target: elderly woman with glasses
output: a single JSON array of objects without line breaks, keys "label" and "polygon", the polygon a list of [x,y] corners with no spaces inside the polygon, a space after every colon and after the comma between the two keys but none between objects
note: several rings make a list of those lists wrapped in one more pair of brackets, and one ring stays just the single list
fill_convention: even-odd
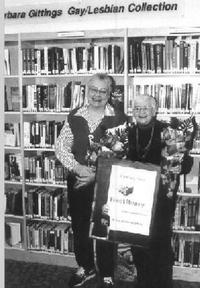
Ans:
[{"label": "elderly woman with glasses", "polygon": [[[128,137],[129,148],[127,157],[129,160],[155,164],[161,166],[161,178],[157,201],[157,208],[155,214],[155,220],[153,232],[148,244],[146,247],[138,246],[132,246],[133,259],[137,269],[137,273],[138,287],[145,288],[173,288],[172,279],[173,253],[171,244],[172,234],[172,224],[176,201],[176,195],[179,184],[179,173],[185,174],[189,173],[193,162],[190,156],[185,152],[192,148],[193,132],[192,132],[188,146],[182,137],[178,136],[174,139],[174,135],[178,134],[182,135],[184,127],[180,127],[176,132],[171,122],[171,127],[165,122],[157,120],[156,116],[158,109],[156,99],[149,95],[139,95],[135,97],[134,104],[133,114],[135,118],[135,123],[129,128]],[[177,161],[173,162],[178,155],[183,157],[179,166]],[[194,123],[191,122],[191,128],[194,129]],[[176,172],[176,167],[180,169]],[[172,165],[170,167],[170,160]]]},{"label": "elderly woman with glasses", "polygon": [[[70,287],[77,287],[93,276],[95,271],[93,249],[93,243],[89,236],[89,230],[94,188],[95,172],[88,160],[88,153],[91,140],[97,144],[104,135],[106,130],[122,124],[128,119],[121,111],[117,111],[108,103],[111,95],[113,82],[111,77],[106,74],[98,73],[90,77],[87,86],[87,103],[81,107],[73,110],[67,118],[56,143],[56,155],[63,165],[68,168],[69,172],[68,183],[69,199],[70,211],[72,222],[72,227],[74,235],[74,250],[78,268],[76,272],[72,277],[70,281]],[[105,251],[113,251],[108,249]],[[105,275],[101,275],[103,279]]]}]

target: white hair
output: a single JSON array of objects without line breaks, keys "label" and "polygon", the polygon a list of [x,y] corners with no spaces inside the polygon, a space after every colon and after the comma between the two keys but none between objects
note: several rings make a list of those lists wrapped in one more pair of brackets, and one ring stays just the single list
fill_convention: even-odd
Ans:
[{"label": "white hair", "polygon": [[143,98],[148,99],[152,107],[156,112],[158,108],[157,100],[156,102],[155,96],[154,98],[152,95],[146,94],[141,94],[137,95],[134,99],[134,108],[135,106],[136,99]]}]

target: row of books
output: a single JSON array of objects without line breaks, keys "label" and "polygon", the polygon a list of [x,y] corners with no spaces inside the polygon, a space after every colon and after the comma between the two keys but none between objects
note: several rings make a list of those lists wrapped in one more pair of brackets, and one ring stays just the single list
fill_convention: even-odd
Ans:
[{"label": "row of books", "polygon": [[[108,44],[106,45],[91,45],[88,47],[84,47],[82,46],[70,48],[64,47],[51,47],[45,46],[41,49],[37,48],[22,48],[22,56],[23,74],[28,75],[32,74],[33,75],[63,74],[76,73],[84,73],[100,71],[106,71],[110,73],[123,73],[123,48],[117,45],[113,44]],[[7,68],[7,73],[9,70]],[[7,65],[9,66],[9,62]]]},{"label": "row of books", "polygon": [[68,197],[67,188],[65,189],[60,188],[40,187],[33,187],[29,189],[27,189],[25,194],[26,196],[25,201],[26,215],[31,218],[36,218],[56,220],[61,220],[66,221],[68,217]]},{"label": "row of books", "polygon": [[22,177],[22,157],[21,153],[7,153],[5,154],[5,158],[4,171],[5,169],[4,176],[5,180],[16,181],[21,181]]},{"label": "row of books", "polygon": [[181,235],[175,234],[173,238],[174,259],[174,264],[178,266],[193,267],[195,268],[200,267],[200,246],[199,237],[192,236],[190,238],[185,235]]},{"label": "row of books", "polygon": [[[69,82],[66,86],[58,85],[23,85],[23,111],[36,112],[68,112],[72,109],[80,107],[87,102],[85,95],[85,85],[81,84],[81,82]],[[189,112],[200,113],[200,83],[181,83],[177,82],[176,84],[153,83],[151,84],[129,85],[128,100],[127,98],[128,109],[132,109],[133,97],[134,97],[140,94],[149,94],[156,98],[159,106],[159,113],[187,113]],[[5,95],[7,105],[6,107],[6,111],[20,111],[20,100],[18,87],[9,87],[8,89],[10,92]]]},{"label": "row of books", "polygon": [[13,222],[9,221],[5,223],[5,244],[12,247],[22,248],[22,244],[21,229],[21,223],[17,222]]},{"label": "row of books", "polygon": [[157,38],[148,38],[143,39],[138,39],[130,38],[129,41],[128,51],[129,55],[129,72],[132,73],[194,73],[200,71],[200,39],[194,39],[188,38],[184,39],[179,37],[175,39],[173,38],[161,39]]},{"label": "row of books", "polygon": [[196,154],[200,154],[200,138],[198,138],[196,137],[193,142],[193,149],[192,147],[191,153]]},{"label": "row of books", "polygon": [[6,187],[5,192],[5,198],[6,201],[5,206],[5,214],[17,215],[21,216],[23,215],[22,200],[22,188],[18,189],[15,187]]},{"label": "row of books", "polygon": [[[39,155],[29,156],[25,156],[23,162],[24,160],[24,170],[25,178],[26,182],[54,184],[60,184],[64,185],[67,184],[67,177],[68,173],[66,168],[59,161],[54,154],[50,154],[46,152]],[[21,181],[22,177],[22,158],[21,153],[5,153],[5,180],[12,181]]]},{"label": "row of books", "polygon": [[61,122],[57,122],[53,120],[51,121],[42,120],[44,121],[34,121],[30,122],[26,121],[24,123],[24,147],[27,148],[39,147],[44,148],[53,148],[55,144],[56,140],[59,135],[63,125],[63,121]]},{"label": "row of books", "polygon": [[175,212],[174,221],[173,225],[175,230],[200,230],[200,202],[198,198],[190,197],[180,197],[177,202]]},{"label": "row of books", "polygon": [[[51,121],[42,120],[44,121],[34,121],[30,122],[26,121],[24,123],[24,148],[54,148],[56,139],[59,135],[65,121],[57,122],[53,120]],[[20,137],[20,123],[14,122],[16,123],[5,123],[5,130],[4,132],[5,140],[4,142],[5,146],[16,147],[20,147],[21,140]],[[196,133],[195,138],[193,142],[193,147],[191,153],[200,154],[200,126],[198,122],[196,128]],[[111,102],[112,100],[113,105],[118,107],[118,108],[123,110],[123,103],[120,99],[124,96],[120,93],[113,96]],[[198,164],[197,162],[196,165],[197,171],[199,171]]]},{"label": "row of books", "polygon": [[5,111],[14,111],[19,112],[20,110],[20,104],[19,87],[17,86],[6,86],[6,84],[4,88],[5,98],[5,102],[4,107],[5,105]]},{"label": "row of books", "polygon": [[27,223],[26,231],[27,233],[27,245],[28,249],[32,250],[47,251],[53,253],[60,253],[65,254],[74,252],[73,237],[73,233],[71,228],[69,224],[65,223],[60,223],[40,222],[31,221]]},{"label": "row of books", "polygon": [[190,113],[188,112],[200,113],[200,83],[181,83],[177,82],[173,84],[158,83],[134,85],[133,87],[129,86],[128,107],[128,109],[131,109],[133,104],[133,100],[137,95],[144,94],[152,95],[157,101],[159,109],[158,112],[161,113]]},{"label": "row of books", "polygon": [[[180,175],[180,184],[179,188],[181,192],[191,193],[192,194],[196,194],[200,193],[200,161],[198,157],[193,157],[193,164],[191,169],[189,173],[185,175]],[[195,144],[195,141],[194,142]]]},{"label": "row of books", "polygon": [[[23,103],[22,106],[24,112],[68,112],[73,109],[80,107],[88,101],[85,96],[86,92],[86,88],[84,84],[79,81],[70,81],[67,85],[57,84],[43,84],[23,85],[22,94]],[[20,111],[20,102],[19,87],[5,87],[5,101],[6,105],[5,107],[5,111]],[[116,85],[116,86],[112,94],[113,103],[114,105],[117,100],[123,103],[124,93],[124,89],[123,85]]]},{"label": "row of books", "polygon": [[63,185],[67,183],[67,174],[68,176],[67,170],[60,162],[56,157],[54,154],[51,154],[46,152],[39,155],[27,156],[24,157],[24,161],[25,177],[26,182],[40,183],[59,184],[63,184]]},{"label": "row of books", "polygon": [[4,128],[4,145],[7,146],[16,147],[20,147],[21,143],[20,128],[20,123],[18,122],[11,122],[9,123],[5,123]]},{"label": "row of books", "polygon": [[[78,73],[94,72],[99,71],[105,71],[111,73],[122,73],[124,69],[123,51],[123,47],[115,44],[99,44],[87,46],[71,47],[51,47],[45,46],[41,48],[22,48],[22,53],[23,75],[38,75]],[[129,70],[130,73],[175,73],[179,72],[184,73],[194,73],[200,71],[200,39],[192,37],[176,37],[159,38],[148,37],[144,38],[129,38],[128,44]],[[11,68],[9,49],[5,48],[4,53],[4,60],[5,74],[10,76]]]},{"label": "row of books", "polygon": [[70,82],[66,85],[54,84],[46,85],[48,84],[38,85],[23,85],[23,111],[33,111],[37,112],[37,111],[41,112],[45,111],[46,112],[50,111],[57,112],[68,111],[75,108],[82,106],[85,100],[85,86],[79,81],[73,81],[75,82]]}]

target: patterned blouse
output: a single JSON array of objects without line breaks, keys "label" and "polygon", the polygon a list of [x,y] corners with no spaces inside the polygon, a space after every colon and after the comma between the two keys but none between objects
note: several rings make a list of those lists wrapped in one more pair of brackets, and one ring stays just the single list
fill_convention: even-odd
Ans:
[{"label": "patterned blouse", "polygon": [[[55,147],[55,152],[56,156],[64,166],[70,170],[72,170],[78,163],[75,159],[73,154],[72,151],[72,147],[74,138],[69,124],[67,118],[62,128],[59,136],[57,139]],[[82,107],[77,111],[75,115],[80,116],[81,116],[86,119],[89,129],[90,133],[93,133],[105,115],[114,115],[114,111],[113,107],[109,104],[107,104],[105,108],[105,111],[103,116],[102,114],[102,118],[97,121],[94,122],[94,119],[91,118],[88,112],[88,105],[86,105]]]}]

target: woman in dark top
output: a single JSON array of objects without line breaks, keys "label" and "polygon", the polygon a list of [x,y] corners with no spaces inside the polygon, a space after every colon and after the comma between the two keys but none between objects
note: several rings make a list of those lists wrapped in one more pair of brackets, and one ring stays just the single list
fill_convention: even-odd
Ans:
[{"label": "woman in dark top", "polygon": [[[90,166],[90,162],[88,156],[91,141],[94,143],[98,143],[105,133],[107,129],[120,125],[126,121],[126,116],[121,112],[116,110],[108,103],[112,88],[112,83],[111,79],[108,75],[99,73],[92,76],[87,85],[87,97],[88,103],[78,109],[73,110],[67,118],[56,143],[56,155],[63,165],[69,169],[68,185],[69,197],[70,211],[72,222],[72,226],[74,237],[74,250],[77,263],[79,267],[76,272],[72,277],[69,283],[70,287],[76,287],[81,285],[88,279],[95,274],[93,247],[92,239],[89,238],[89,230],[94,188],[95,173],[94,168]],[[97,249],[99,257],[108,251],[106,244]],[[107,275],[101,274],[102,278]]]},{"label": "woman in dark top", "polygon": [[[172,288],[172,274],[173,256],[171,244],[172,230],[172,224],[175,206],[176,195],[179,184],[179,174],[176,174],[174,184],[171,193],[169,188],[172,182],[165,183],[163,180],[162,175],[164,176],[164,168],[164,155],[166,147],[166,141],[163,141],[164,132],[168,126],[167,124],[156,119],[157,105],[155,98],[148,95],[140,95],[135,98],[133,111],[136,122],[129,127],[128,136],[128,160],[137,161],[155,164],[161,166],[161,178],[157,202],[157,206],[151,238],[147,247],[137,246],[132,246],[133,259],[137,269],[138,288]],[[185,149],[185,142],[179,143],[178,149],[172,140],[172,145],[168,147],[167,153],[175,153]],[[182,173],[188,173],[192,163],[184,159],[188,165],[182,165]],[[183,172],[183,166],[186,168]]]}]

